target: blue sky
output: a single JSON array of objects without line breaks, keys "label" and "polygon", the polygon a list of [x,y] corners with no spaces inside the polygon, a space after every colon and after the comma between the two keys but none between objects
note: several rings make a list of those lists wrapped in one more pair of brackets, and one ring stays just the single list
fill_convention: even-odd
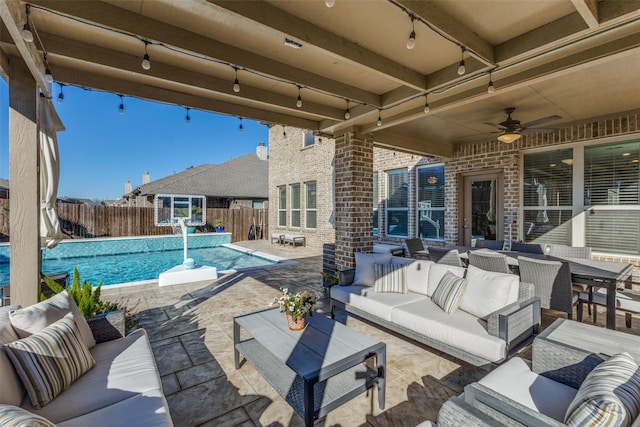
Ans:
[{"label": "blue sky", "polygon": [[[55,106],[67,130],[58,134],[61,169],[58,195],[80,198],[99,199],[116,199],[123,195],[125,181],[129,180],[134,188],[142,183],[142,174],[148,170],[152,181],[204,163],[221,163],[247,153],[253,153],[260,142],[268,143],[268,127],[251,120],[242,119],[244,131],[240,133],[239,128],[240,120],[236,117],[213,114],[197,110],[190,110],[191,125],[186,125],[186,111],[184,107],[156,103],[134,98],[124,97],[125,112],[121,115],[117,113],[121,98],[114,94],[88,90],[71,86],[63,86],[64,102]],[[8,141],[8,85],[0,78],[0,178],[9,178]],[[56,101],[61,87],[54,82],[52,95]]]}]

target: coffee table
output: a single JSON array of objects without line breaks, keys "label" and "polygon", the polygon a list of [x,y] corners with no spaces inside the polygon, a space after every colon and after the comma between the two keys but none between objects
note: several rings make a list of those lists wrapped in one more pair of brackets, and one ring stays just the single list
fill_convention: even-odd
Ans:
[{"label": "coffee table", "polygon": [[[307,319],[307,327],[302,331],[289,331],[284,313],[275,308],[234,317],[234,348],[236,369],[240,369],[240,353],[293,408],[304,420],[306,426],[312,426],[315,420],[322,418],[334,409],[376,385],[378,390],[378,402],[380,409],[384,409],[385,395],[386,345],[318,313]],[[252,337],[240,341],[241,328]]]}]

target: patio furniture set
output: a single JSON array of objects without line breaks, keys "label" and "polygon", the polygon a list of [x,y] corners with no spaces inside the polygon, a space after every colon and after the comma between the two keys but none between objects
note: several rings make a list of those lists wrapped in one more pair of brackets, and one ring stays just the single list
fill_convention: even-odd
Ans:
[{"label": "patio furniture set", "polygon": [[283,246],[289,243],[294,248],[298,245],[306,246],[306,238],[303,234],[289,233],[273,232],[275,233],[271,233],[271,243],[277,242],[278,244]]},{"label": "patio furniture set", "polygon": [[63,292],[37,304],[24,308],[15,305],[0,307],[0,342],[5,348],[0,353],[0,375],[2,386],[0,393],[0,425],[30,425],[72,427],[128,425],[156,427],[173,425],[149,340],[144,329],[138,329],[125,336],[123,312],[114,313],[98,322],[87,323],[68,293]]}]

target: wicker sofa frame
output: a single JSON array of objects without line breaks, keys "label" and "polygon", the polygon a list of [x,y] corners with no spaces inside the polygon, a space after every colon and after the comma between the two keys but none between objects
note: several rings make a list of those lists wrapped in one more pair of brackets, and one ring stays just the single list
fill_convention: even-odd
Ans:
[{"label": "wicker sofa frame", "polygon": [[[539,330],[540,320],[540,299],[534,296],[534,289],[532,284],[520,282],[519,300],[489,315],[487,319],[487,328],[490,335],[503,339],[506,343],[507,352],[509,357],[525,344],[530,341]],[[495,362],[481,357],[414,331],[410,329],[371,314],[365,311],[331,298],[330,307],[331,318],[334,319],[336,309],[342,309],[347,313],[358,317],[441,351],[475,366],[495,366]],[[353,284],[355,269],[340,272],[340,284]]]}]

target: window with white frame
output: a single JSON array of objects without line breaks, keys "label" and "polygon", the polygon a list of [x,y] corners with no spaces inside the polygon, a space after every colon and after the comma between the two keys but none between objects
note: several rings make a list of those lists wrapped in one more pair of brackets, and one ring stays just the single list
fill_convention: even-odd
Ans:
[{"label": "window with white frame", "polygon": [[573,148],[524,154],[523,195],[523,241],[530,242],[571,245],[572,239],[573,184]]},{"label": "window with white frame", "polygon": [[444,164],[421,166],[417,170],[417,192],[416,215],[417,221],[418,237],[423,239],[444,240],[444,230],[445,196],[444,198],[445,185]]},{"label": "window with white frame", "polygon": [[286,186],[278,186],[278,225],[283,227],[286,226],[287,203],[286,190]]},{"label": "window with white frame", "polygon": [[305,184],[305,227],[309,229],[315,229],[317,221],[316,198],[316,181],[312,181]]},{"label": "window with white frame", "polygon": [[584,147],[584,197],[585,219],[585,246],[589,246],[595,251],[629,254],[640,254],[640,141],[627,142]]},{"label": "window with white frame", "polygon": [[303,132],[303,147],[309,147],[314,145],[315,143],[315,135],[311,132]]},{"label": "window with white frame", "polygon": [[379,210],[378,206],[379,204],[379,195],[378,172],[374,172],[373,175],[373,235],[379,235],[379,226],[378,222],[379,216],[378,214]]},{"label": "window with white frame", "polygon": [[300,184],[296,183],[290,185],[291,208],[290,207],[291,221],[291,227],[300,227],[301,222],[300,221]]},{"label": "window with white frame", "polygon": [[408,198],[409,194],[408,189],[408,170],[405,168],[387,172],[387,185],[386,234],[389,236],[408,237]]}]

